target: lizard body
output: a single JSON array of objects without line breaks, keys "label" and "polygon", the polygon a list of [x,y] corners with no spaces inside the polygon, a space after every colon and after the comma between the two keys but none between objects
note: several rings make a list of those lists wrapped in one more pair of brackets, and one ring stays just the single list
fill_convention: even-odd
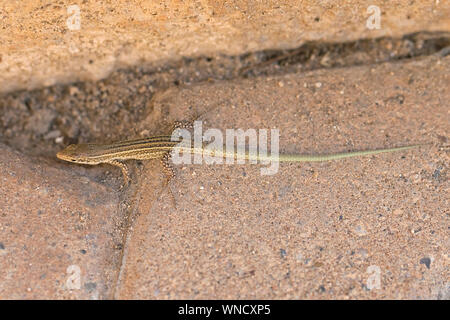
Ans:
[{"label": "lizard body", "polygon": [[[162,159],[165,169],[173,170],[168,162],[170,153],[176,146],[183,152],[187,152],[193,154],[207,154],[213,156],[218,156],[218,153],[203,147],[199,148],[188,146],[179,145],[180,141],[173,141],[170,135],[161,135],[140,139],[123,141],[107,144],[73,144],[68,146],[63,150],[56,154],[59,159],[75,163],[82,164],[95,165],[105,163],[120,167],[124,176],[125,181],[128,182],[129,178],[128,170],[123,161],[130,160],[139,160]],[[223,158],[228,158],[263,161],[296,162],[307,162],[328,161],[360,156],[366,156],[384,153],[408,150],[422,145],[412,145],[399,147],[383,149],[319,155],[280,154],[275,156],[271,155],[260,155],[247,152],[224,152],[220,154]]]}]

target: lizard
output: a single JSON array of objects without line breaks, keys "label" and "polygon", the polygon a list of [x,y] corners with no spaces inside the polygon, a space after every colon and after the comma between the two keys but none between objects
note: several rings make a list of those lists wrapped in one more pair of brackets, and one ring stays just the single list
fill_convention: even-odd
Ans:
[{"label": "lizard", "polygon": [[[160,159],[164,169],[170,180],[174,175],[174,170],[170,162],[170,153],[176,146],[183,152],[188,152],[194,154],[204,154],[209,151],[203,147],[198,148],[192,147],[184,147],[179,145],[180,141],[173,140],[171,135],[157,135],[146,138],[131,140],[120,141],[112,143],[94,143],[72,144],[57,153],[57,158],[66,161],[79,164],[96,165],[105,163],[119,167],[122,171],[126,186],[130,181],[130,177],[128,168],[124,161],[131,160],[141,160]],[[329,161],[354,157],[373,155],[384,153],[404,151],[422,146],[423,144],[412,145],[381,149],[318,155],[280,154],[276,156],[270,155],[261,155],[235,151],[231,152],[223,152],[222,157],[228,158],[263,161],[296,162],[308,162]],[[216,155],[214,151],[210,150],[210,155]],[[181,127],[179,123],[174,127]]]}]

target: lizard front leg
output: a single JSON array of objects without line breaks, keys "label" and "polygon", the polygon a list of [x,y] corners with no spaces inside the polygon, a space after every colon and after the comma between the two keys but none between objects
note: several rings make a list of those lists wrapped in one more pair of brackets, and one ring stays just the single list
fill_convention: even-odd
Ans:
[{"label": "lizard front leg", "polygon": [[162,156],[161,161],[161,165],[162,163],[164,173],[166,177],[166,185],[168,188],[172,198],[175,209],[176,207],[176,202],[175,197],[169,185],[169,181],[173,178],[175,177],[175,171],[171,161],[171,154],[172,153],[168,152]]},{"label": "lizard front leg", "polygon": [[128,185],[130,181],[129,172],[129,170],[126,164],[118,160],[111,160],[106,163],[119,167],[121,169],[124,179],[125,185]]}]

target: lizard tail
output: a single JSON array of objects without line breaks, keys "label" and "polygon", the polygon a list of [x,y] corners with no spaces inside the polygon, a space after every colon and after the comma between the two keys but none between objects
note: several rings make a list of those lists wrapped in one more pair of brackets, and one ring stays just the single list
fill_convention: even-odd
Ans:
[{"label": "lizard tail", "polygon": [[418,144],[416,145],[405,146],[399,147],[374,150],[360,151],[320,155],[302,155],[296,154],[260,155],[256,152],[225,152],[223,153],[215,151],[208,151],[207,149],[199,148],[187,148],[188,152],[212,156],[217,156],[225,158],[229,158],[260,161],[287,162],[310,162],[329,161],[353,157],[373,155],[383,153],[402,151],[419,147],[425,144]]},{"label": "lizard tail", "polygon": [[407,150],[419,147],[424,144],[416,144],[418,145],[405,146],[393,148],[380,149],[376,150],[358,151],[342,153],[331,154],[319,155],[297,155],[279,154],[279,162],[311,162],[326,161],[335,160],[353,157],[373,155],[383,153],[387,153]]}]

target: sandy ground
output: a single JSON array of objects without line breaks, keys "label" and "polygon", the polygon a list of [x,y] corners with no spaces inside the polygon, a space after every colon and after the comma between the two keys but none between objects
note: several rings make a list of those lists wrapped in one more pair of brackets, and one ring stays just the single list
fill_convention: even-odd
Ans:
[{"label": "sandy ground", "polygon": [[[316,46],[300,52],[262,52],[247,56],[206,58],[179,61],[157,69],[143,67],[115,72],[105,80],[54,86],[40,90],[12,92],[0,98],[1,146],[1,174],[0,267],[5,270],[0,286],[0,298],[146,298],[169,299],[248,298],[253,299],[444,298],[449,298],[448,178],[449,82],[450,56],[433,55],[449,41],[438,36],[422,51],[413,38],[392,40],[384,51],[385,40],[361,45],[361,49],[325,50],[317,60]],[[260,176],[260,165],[200,165],[176,167],[176,177],[166,186],[159,161],[131,163],[133,184],[121,190],[120,170],[106,165],[92,167],[73,165],[55,160],[54,153],[69,143],[93,141],[103,142],[167,132],[174,120],[188,120],[195,117],[203,121],[205,128],[280,129],[280,152],[312,154],[341,152],[424,143],[429,145],[411,151],[331,162],[308,164],[282,164],[276,176]],[[397,47],[399,61],[393,61],[386,56]],[[78,271],[81,277],[79,285],[70,281]],[[280,56],[267,66],[262,62]]]}]

